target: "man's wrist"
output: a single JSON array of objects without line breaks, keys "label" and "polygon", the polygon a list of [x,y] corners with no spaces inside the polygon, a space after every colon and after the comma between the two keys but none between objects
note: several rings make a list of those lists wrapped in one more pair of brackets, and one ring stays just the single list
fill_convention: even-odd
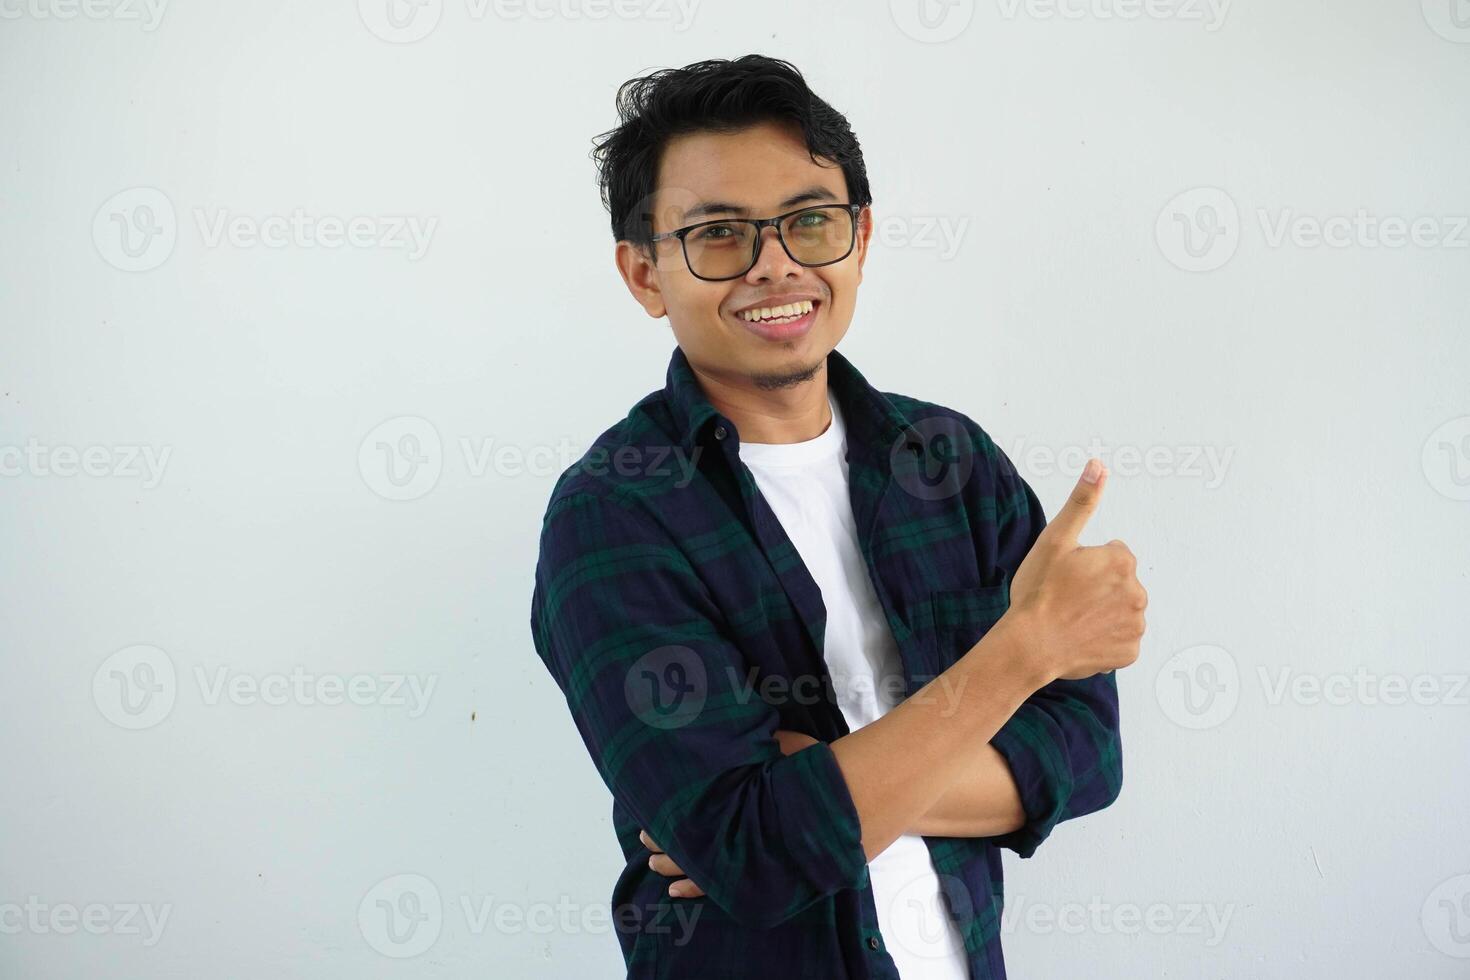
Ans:
[{"label": "man's wrist", "polygon": [[986,650],[985,656],[998,656],[1015,668],[1033,693],[1058,678],[1059,671],[1045,641],[1039,617],[1034,604],[1011,605],[971,652]]}]

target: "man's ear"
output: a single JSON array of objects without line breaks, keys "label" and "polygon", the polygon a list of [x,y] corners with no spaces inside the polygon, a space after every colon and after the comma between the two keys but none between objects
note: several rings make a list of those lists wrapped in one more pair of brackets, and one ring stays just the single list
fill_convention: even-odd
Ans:
[{"label": "man's ear", "polygon": [[855,246],[858,252],[858,283],[862,282],[863,267],[868,253],[868,248],[873,228],[871,206],[870,204],[860,212],[858,217],[857,238]]},{"label": "man's ear", "polygon": [[665,316],[667,312],[663,297],[657,269],[651,250],[637,245],[628,240],[619,240],[615,247],[615,262],[619,272],[632,295],[651,317],[658,318]]}]

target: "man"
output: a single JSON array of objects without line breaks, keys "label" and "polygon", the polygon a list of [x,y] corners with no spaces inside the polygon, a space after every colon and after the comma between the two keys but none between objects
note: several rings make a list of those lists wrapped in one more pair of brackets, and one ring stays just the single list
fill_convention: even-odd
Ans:
[{"label": "man", "polygon": [[619,90],[622,121],[596,148],[621,276],[649,316],[667,317],[677,342],[662,389],[648,394],[557,480],[545,515],[531,611],[532,636],[614,801],[613,820],[626,863],[611,898],[628,977],[1000,978],[1001,847],[1029,858],[1058,822],[1101,809],[1118,796],[1122,773],[1114,670],[1137,659],[1146,597],[1125,544],[1078,547],[1077,534],[1097,506],[1106,475],[1095,459],[1050,527],[1034,493],[983,429],[963,414],[916,398],[877,391],[835,348],[849,328],[873,225],[861,151],[844,117],[815,96],[791,64],[754,55],[656,72]]}]

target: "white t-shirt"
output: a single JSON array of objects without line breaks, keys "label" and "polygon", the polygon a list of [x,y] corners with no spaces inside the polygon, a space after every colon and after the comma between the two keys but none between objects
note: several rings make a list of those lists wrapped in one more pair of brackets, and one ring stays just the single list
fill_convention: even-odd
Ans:
[{"label": "white t-shirt", "polygon": [[[827,614],[823,654],[842,713],[851,731],[870,724],[898,703],[903,689],[899,652],[859,550],[848,486],[845,428],[837,401],[828,390],[833,422],[821,435],[805,442],[786,444],[740,443],[739,453],[821,591]],[[924,840],[918,834],[904,834],[868,864],[880,930],[903,980],[968,980],[969,974],[961,936],[945,910],[936,871]]]}]

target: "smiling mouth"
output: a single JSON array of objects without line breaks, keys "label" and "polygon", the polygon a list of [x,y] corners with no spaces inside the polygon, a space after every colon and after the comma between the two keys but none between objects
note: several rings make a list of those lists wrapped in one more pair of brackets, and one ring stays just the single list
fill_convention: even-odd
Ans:
[{"label": "smiling mouth", "polygon": [[780,306],[760,307],[753,307],[735,314],[735,319],[742,320],[746,323],[792,323],[809,313],[820,302],[816,300],[799,300],[794,303],[785,303]]},{"label": "smiling mouth", "polygon": [[794,322],[813,310],[818,301],[812,300],[803,300],[796,302],[773,307],[758,307],[736,313],[736,317],[744,322],[775,324]]},{"label": "smiling mouth", "polygon": [[820,309],[821,301],[812,300],[790,305],[795,311],[787,307],[759,310],[767,314],[764,318],[750,319],[750,313],[735,313],[734,318],[749,331],[766,340],[777,341],[794,339],[803,335],[810,329]]}]

